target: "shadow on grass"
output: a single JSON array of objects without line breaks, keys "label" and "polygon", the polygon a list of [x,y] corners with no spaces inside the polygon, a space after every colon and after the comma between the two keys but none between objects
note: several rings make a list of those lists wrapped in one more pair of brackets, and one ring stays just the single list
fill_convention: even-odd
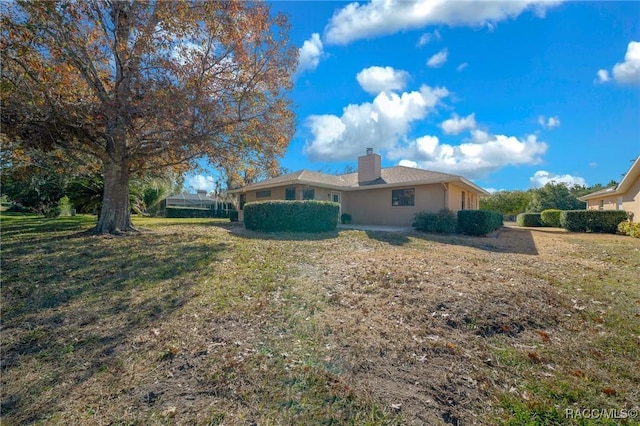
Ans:
[{"label": "shadow on grass", "polygon": [[402,246],[410,243],[412,239],[418,239],[452,245],[457,245],[476,248],[482,250],[500,253],[510,253],[532,255],[539,255],[531,230],[519,228],[504,227],[499,230],[492,233],[487,236],[483,236],[477,237],[458,234],[452,234],[448,235],[442,234],[423,233],[418,231],[406,232],[366,231],[367,237],[396,246]]},{"label": "shadow on grass", "polygon": [[[58,221],[45,224],[41,218],[26,217],[19,221],[3,221],[2,274],[2,352],[0,357],[2,372],[2,418],[9,424],[25,424],[42,421],[56,409],[55,394],[70,384],[75,386],[114,366],[114,354],[134,336],[150,328],[159,326],[189,301],[204,268],[214,268],[228,247],[226,243],[206,237],[184,238],[180,235],[144,234],[119,238],[70,234],[74,231],[83,230],[93,225],[82,220]],[[29,365],[36,369],[33,378],[23,380],[22,365]]]},{"label": "shadow on grass", "polygon": [[504,253],[521,254],[537,256],[539,253],[530,230],[504,227],[486,236],[482,236],[478,237],[462,235],[456,235],[448,236],[430,234],[429,239],[445,244],[465,246],[496,253]]},{"label": "shadow on grass", "polygon": [[326,232],[311,233],[297,232],[263,232],[248,230],[242,225],[235,225],[233,226],[224,226],[232,234],[240,238],[249,239],[267,240],[286,241],[318,241],[337,238],[339,234],[337,230]]}]

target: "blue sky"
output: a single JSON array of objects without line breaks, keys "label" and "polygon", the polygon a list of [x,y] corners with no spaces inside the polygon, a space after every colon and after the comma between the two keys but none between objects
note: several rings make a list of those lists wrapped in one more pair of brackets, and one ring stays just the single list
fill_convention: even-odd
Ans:
[{"label": "blue sky", "polygon": [[[486,189],[528,189],[552,181],[590,185],[619,179],[640,152],[640,2],[482,1],[384,1],[366,3],[282,1],[271,3],[273,11],[285,12],[290,17],[292,42],[301,49],[292,97],[296,105],[297,131],[280,164],[291,171],[305,169],[338,172],[353,166],[369,146],[383,157],[383,168],[398,164],[463,175]],[[210,188],[215,178],[204,174],[187,178],[187,185]]]}]

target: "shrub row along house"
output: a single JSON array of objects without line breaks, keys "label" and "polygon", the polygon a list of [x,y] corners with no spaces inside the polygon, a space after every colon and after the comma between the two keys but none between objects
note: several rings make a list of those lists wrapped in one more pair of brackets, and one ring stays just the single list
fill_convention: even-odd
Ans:
[{"label": "shrub row along house", "polygon": [[623,210],[628,212],[630,217],[636,221],[640,221],[640,155],[638,157],[618,185],[588,194],[579,198],[579,200],[586,202],[588,210]]},{"label": "shrub row along house", "polygon": [[436,172],[415,168],[400,166],[381,168],[381,157],[368,148],[366,154],[358,158],[358,172],[336,175],[304,170],[264,180],[229,192],[239,194],[240,220],[244,220],[242,209],[246,202],[273,200],[315,200],[332,201],[340,204],[340,212],[349,214],[353,224],[410,226],[416,213],[423,211],[438,211],[446,207],[453,211],[478,209],[479,197],[490,195],[487,191],[461,176]]}]

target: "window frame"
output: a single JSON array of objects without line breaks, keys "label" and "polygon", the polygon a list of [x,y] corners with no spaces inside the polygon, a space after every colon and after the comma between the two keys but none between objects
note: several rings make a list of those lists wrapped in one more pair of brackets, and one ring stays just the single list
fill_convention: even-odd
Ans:
[{"label": "window frame", "polygon": [[[306,188],[302,190],[302,200],[315,200],[315,188]],[[310,198],[307,197],[308,192],[312,194],[312,197]]]},{"label": "window frame", "polygon": [[261,198],[270,198],[271,196],[271,190],[269,189],[267,190],[256,191],[256,199]]},{"label": "window frame", "polygon": [[[391,192],[391,207],[415,207],[415,188],[400,188],[398,189],[393,189]],[[411,195],[407,195],[406,192],[411,192]],[[397,204],[395,203],[397,199]]]},{"label": "window frame", "polygon": [[[297,192],[295,187],[288,187],[286,188],[285,189],[285,200],[290,200],[288,201],[296,200],[296,196],[297,196],[296,192]],[[289,196],[289,192],[292,191],[293,191],[293,198],[290,198]]]}]

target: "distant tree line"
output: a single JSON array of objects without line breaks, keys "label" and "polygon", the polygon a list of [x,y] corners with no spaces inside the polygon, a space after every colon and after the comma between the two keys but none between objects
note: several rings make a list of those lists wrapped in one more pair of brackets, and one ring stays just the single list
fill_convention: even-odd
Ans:
[{"label": "distant tree line", "polygon": [[605,186],[601,184],[590,186],[577,185],[569,186],[563,183],[551,182],[547,183],[543,187],[530,189],[526,191],[517,190],[511,191],[499,191],[492,194],[488,197],[480,199],[480,209],[497,211],[509,216],[514,216],[521,213],[528,212],[541,212],[548,209],[571,210],[577,210],[586,208],[585,203],[579,200],[578,197],[609,187],[617,185],[617,182],[612,180]]}]

